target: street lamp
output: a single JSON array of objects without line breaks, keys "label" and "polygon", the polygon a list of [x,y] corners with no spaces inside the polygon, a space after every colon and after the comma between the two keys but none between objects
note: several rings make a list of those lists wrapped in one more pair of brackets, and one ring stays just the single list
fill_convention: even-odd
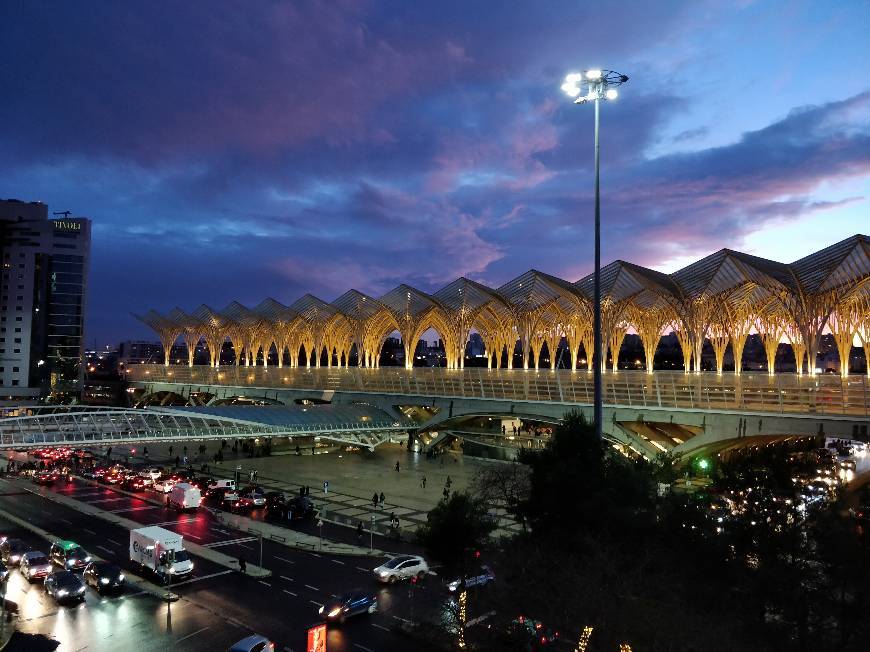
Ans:
[{"label": "street lamp", "polygon": [[603,414],[601,316],[600,251],[600,146],[599,142],[600,100],[615,100],[618,94],[616,88],[629,80],[627,76],[610,70],[591,69],[581,73],[572,73],[567,75],[561,89],[574,100],[574,104],[584,104],[593,100],[595,109],[594,118],[595,201],[594,252],[594,295],[593,300],[594,322],[594,354],[592,360],[594,376],[594,423],[597,436],[602,438]]}]

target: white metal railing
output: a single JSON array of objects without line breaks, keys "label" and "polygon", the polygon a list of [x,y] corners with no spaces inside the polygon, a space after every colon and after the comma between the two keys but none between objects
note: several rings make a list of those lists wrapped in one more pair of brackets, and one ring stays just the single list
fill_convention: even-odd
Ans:
[{"label": "white metal railing", "polygon": [[[383,394],[555,402],[592,404],[593,376],[585,370],[519,370],[473,368],[450,370],[442,368],[320,368],[236,367],[133,365],[127,371],[128,381],[140,383],[172,383],[196,387],[223,386],[294,389],[321,392],[327,390]],[[642,371],[609,371],[604,374],[605,403],[610,405],[807,414],[861,416],[870,416],[870,389],[867,376],[855,375],[844,377],[837,375],[798,376],[791,374],[744,373],[738,376],[732,373],[691,373],[660,371],[649,374]]]}]

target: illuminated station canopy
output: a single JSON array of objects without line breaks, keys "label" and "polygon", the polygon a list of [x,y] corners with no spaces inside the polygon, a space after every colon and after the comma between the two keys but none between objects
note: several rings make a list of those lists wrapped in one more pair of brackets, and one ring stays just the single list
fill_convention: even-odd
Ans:
[{"label": "illuminated station canopy", "polygon": [[[203,340],[209,351],[212,366],[217,366],[224,342],[231,341],[239,365],[266,364],[273,349],[281,367],[286,356],[290,366],[320,366],[325,353],[326,365],[346,366],[354,350],[360,367],[377,367],[382,346],[391,333],[398,331],[404,344],[406,367],[412,367],[415,344],[429,328],[438,331],[444,344],[448,368],[462,368],[468,335],[475,330],[484,342],[489,366],[501,367],[504,351],[507,367],[512,367],[513,351],[519,341],[524,368],[537,367],[545,343],[549,352],[555,352],[563,337],[567,343],[571,368],[578,368],[580,346],[591,351],[593,278],[589,276],[573,283],[533,269],[495,289],[461,277],[431,295],[403,284],[377,299],[352,289],[329,303],[308,293],[289,306],[270,298],[251,308],[234,301],[219,311],[204,304],[188,313],[178,307],[164,314],[152,310],[138,318],[156,331],[163,345],[168,366],[171,347],[180,336],[188,347],[188,364],[192,365],[195,346]],[[814,362],[822,333],[828,329],[836,341],[842,369],[847,370],[849,351],[856,336],[870,355],[870,243],[867,236],[856,235],[787,265],[725,248],[670,275],[617,259],[602,269],[602,340],[611,352],[614,368],[623,338],[630,329],[640,336],[649,372],[661,336],[673,330],[681,346],[686,370],[700,371],[703,344],[709,340],[714,351],[718,370],[730,345],[737,374],[741,371],[742,352],[749,334],[758,333],[764,345],[771,374],[778,344],[787,340],[794,351],[799,373],[805,359]],[[809,373],[814,373],[815,364],[807,364]]]}]

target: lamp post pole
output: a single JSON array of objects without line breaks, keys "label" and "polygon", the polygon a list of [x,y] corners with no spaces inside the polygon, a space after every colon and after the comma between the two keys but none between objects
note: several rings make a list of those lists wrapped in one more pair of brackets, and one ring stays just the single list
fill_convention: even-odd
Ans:
[{"label": "lamp post pole", "polygon": [[606,99],[613,100],[618,96],[615,87],[628,81],[628,77],[610,70],[593,69],[580,73],[573,73],[566,76],[562,89],[568,95],[578,104],[594,102],[594,173],[595,177],[594,200],[594,280],[593,303],[593,354],[590,362],[593,366],[594,397],[593,414],[595,432],[600,439],[603,435],[603,382],[602,373],[604,361],[601,327],[601,284],[600,271],[601,267],[600,252],[600,142],[599,138],[600,116],[600,101]]},{"label": "lamp post pole", "polygon": [[603,435],[603,397],[602,374],[603,362],[602,353],[601,318],[600,239],[600,143],[599,136],[600,114],[600,99],[596,96],[594,103],[594,174],[595,178],[594,205],[594,283],[593,316],[594,342],[593,369],[594,391],[594,406],[593,415],[596,435],[600,439]]}]

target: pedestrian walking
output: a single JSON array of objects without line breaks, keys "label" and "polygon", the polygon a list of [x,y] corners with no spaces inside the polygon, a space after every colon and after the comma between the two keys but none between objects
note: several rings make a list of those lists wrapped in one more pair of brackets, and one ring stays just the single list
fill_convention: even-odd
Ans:
[{"label": "pedestrian walking", "polygon": [[506,427],[503,423],[501,427],[502,434],[503,436],[506,435]]},{"label": "pedestrian walking", "polygon": [[363,524],[362,521],[358,521],[357,534],[357,541],[358,545],[362,543],[362,539],[364,532]]},{"label": "pedestrian walking", "polygon": [[449,475],[448,474],[445,485],[448,489],[451,487],[452,483],[452,481]]},{"label": "pedestrian walking", "polygon": [[171,458],[173,451],[173,447],[171,444],[168,449],[168,452]]},{"label": "pedestrian walking", "polygon": [[372,503],[375,508],[378,506],[379,499],[378,494],[379,493],[375,492],[372,497]]},{"label": "pedestrian walking", "polygon": [[424,475],[421,480],[421,488],[425,489],[426,487],[427,479],[425,475]]},{"label": "pedestrian walking", "polygon": [[175,468],[178,468],[180,464],[180,457],[177,455],[176,454],[175,461]]},{"label": "pedestrian walking", "polygon": [[442,493],[443,493],[443,498],[446,499],[449,497],[449,489],[445,486]]},{"label": "pedestrian walking", "polygon": [[146,459],[147,459],[149,455],[148,448],[146,445],[143,449],[143,454]]},{"label": "pedestrian walking", "polygon": [[379,500],[381,508],[383,508],[385,503],[385,496],[383,492],[381,492],[379,498]]},{"label": "pedestrian walking", "polygon": [[400,463],[398,460],[395,465],[395,468],[396,472],[400,472]]},{"label": "pedestrian walking", "polygon": [[242,574],[246,574],[246,562],[243,556],[239,555],[238,561],[239,567],[239,569]]}]

